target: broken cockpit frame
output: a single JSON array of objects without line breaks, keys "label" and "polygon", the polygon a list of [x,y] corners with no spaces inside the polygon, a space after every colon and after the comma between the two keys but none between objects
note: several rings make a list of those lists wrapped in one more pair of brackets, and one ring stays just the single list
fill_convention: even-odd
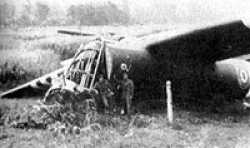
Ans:
[{"label": "broken cockpit frame", "polygon": [[94,94],[93,87],[100,63],[103,50],[104,50],[105,42],[100,39],[95,40],[90,42],[84,46],[81,46],[77,51],[73,59],[66,69],[63,75],[54,84],[52,81],[52,86],[47,92],[44,98],[44,104],[52,104],[56,103],[64,104],[68,102],[77,102],[87,100],[90,107],[95,107]]}]

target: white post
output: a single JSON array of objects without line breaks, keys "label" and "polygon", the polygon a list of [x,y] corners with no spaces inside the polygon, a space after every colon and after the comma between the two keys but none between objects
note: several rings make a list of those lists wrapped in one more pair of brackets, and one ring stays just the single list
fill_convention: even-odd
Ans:
[{"label": "white post", "polygon": [[168,120],[172,125],[173,121],[173,113],[172,98],[171,83],[171,81],[166,81],[166,88],[167,102],[167,108]]}]

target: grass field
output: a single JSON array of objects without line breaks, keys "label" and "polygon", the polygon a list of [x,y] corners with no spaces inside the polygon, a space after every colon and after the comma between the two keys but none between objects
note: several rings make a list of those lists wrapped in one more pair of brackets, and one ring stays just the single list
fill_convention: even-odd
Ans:
[{"label": "grass field", "polygon": [[[0,125],[0,148],[7,148],[32,147],[44,148],[56,147],[79,148],[87,147],[92,148],[96,147],[105,148],[157,148],[159,147],[166,148],[250,148],[250,116],[248,112],[241,109],[236,110],[229,109],[219,114],[193,112],[185,110],[179,109],[174,110],[175,121],[173,125],[169,124],[167,120],[165,110],[159,113],[143,114],[134,114],[130,119],[126,116],[121,116],[99,115],[96,124],[96,128],[90,127],[82,128],[80,134],[67,135],[46,130],[41,130],[29,129],[27,130],[11,128],[7,126]],[[75,50],[81,43],[85,43],[88,39],[81,37],[75,37],[64,35],[58,35],[55,31],[63,27],[50,27],[48,28],[25,28],[17,30],[1,30],[0,35],[0,67],[5,68],[6,62],[8,63],[7,69],[13,73],[13,69],[16,65],[17,69],[14,74],[20,75],[20,71],[24,71],[25,77],[21,80],[11,80],[1,84],[1,90],[5,90],[54,70],[59,67],[61,61],[70,57],[74,54]],[[0,122],[2,123],[6,115],[14,116],[17,114],[25,112],[25,109],[37,103],[37,98],[28,98],[26,99],[0,100]],[[116,32],[120,34],[131,35],[148,32],[153,29],[159,29],[167,26],[156,26],[112,26],[90,27],[82,27],[80,30],[90,32],[102,32],[107,31]],[[78,27],[65,27],[73,29]]]},{"label": "grass field", "polygon": [[[148,148],[156,148],[160,147],[165,148],[184,148],[188,147],[195,148],[248,148],[250,144],[250,124],[249,126],[250,119],[248,114],[241,115],[233,114],[212,114],[192,112],[176,109],[174,113],[175,117],[175,121],[173,125],[168,123],[165,112],[148,114],[136,114],[129,118],[125,116],[115,116],[103,115],[99,117],[96,123],[99,128],[92,128],[88,127],[81,129],[80,134],[67,135],[46,130],[41,130],[29,129],[27,130],[10,128],[6,126],[0,126],[0,147],[5,148],[33,147],[42,148],[58,147],[77,148],[88,147],[93,148],[97,147],[104,148],[139,148],[143,147]],[[1,106],[5,105],[10,107],[12,111],[20,112],[24,108],[30,105],[36,104],[37,100],[33,98],[33,100],[29,99],[19,100],[0,100]]]}]

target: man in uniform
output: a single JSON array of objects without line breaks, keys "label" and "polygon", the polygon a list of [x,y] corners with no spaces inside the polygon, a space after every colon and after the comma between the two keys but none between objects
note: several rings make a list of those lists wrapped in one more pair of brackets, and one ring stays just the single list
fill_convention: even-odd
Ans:
[{"label": "man in uniform", "polygon": [[109,101],[113,97],[114,93],[113,93],[111,84],[105,79],[104,80],[104,76],[101,74],[99,77],[98,83],[97,81],[94,87],[97,91],[98,97],[99,95],[100,100],[97,100],[97,106],[99,109],[101,103],[102,104],[104,105],[104,111],[107,112],[107,110],[111,108]]},{"label": "man in uniform", "polygon": [[128,74],[127,73],[123,73],[123,79],[121,83],[121,92],[122,90],[121,95],[122,107],[123,111],[124,109],[129,116],[131,112],[132,97],[133,99],[134,91],[134,84],[132,80],[128,78]]}]

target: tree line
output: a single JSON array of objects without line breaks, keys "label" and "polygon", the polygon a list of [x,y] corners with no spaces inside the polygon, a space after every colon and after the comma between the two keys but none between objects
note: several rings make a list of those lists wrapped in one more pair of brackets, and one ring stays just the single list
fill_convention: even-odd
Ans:
[{"label": "tree line", "polygon": [[18,27],[35,26],[41,26],[64,25],[100,25],[121,24],[126,24],[130,23],[130,18],[129,13],[123,10],[116,5],[111,2],[106,3],[101,5],[83,4],[76,5],[72,5],[67,8],[66,13],[60,13],[55,14],[56,12],[46,4],[39,2],[35,3],[35,7],[30,5],[24,4],[21,12],[17,12],[16,7],[12,4],[4,3],[0,5],[0,23],[1,27],[10,27],[14,26]]}]

